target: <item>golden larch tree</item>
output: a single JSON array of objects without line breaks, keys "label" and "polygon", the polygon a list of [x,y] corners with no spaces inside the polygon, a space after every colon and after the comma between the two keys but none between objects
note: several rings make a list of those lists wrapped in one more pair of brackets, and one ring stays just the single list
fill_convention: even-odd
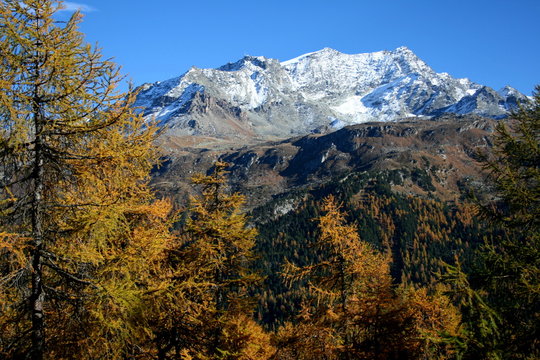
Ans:
[{"label": "golden larch tree", "polygon": [[322,254],[323,259],[313,264],[300,267],[293,264],[286,264],[284,275],[291,281],[305,281],[312,296],[312,300],[304,305],[296,324],[286,324],[276,336],[276,359],[309,359],[314,358],[337,359],[391,359],[398,358],[421,359],[427,352],[447,354],[446,348],[432,350],[433,344],[437,344],[442,331],[453,331],[459,322],[455,310],[443,295],[430,296],[424,291],[409,289],[399,289],[394,286],[390,273],[390,254],[379,252],[360,239],[356,227],[348,223],[345,214],[332,196],[328,196],[322,204],[323,215],[318,218],[319,235],[313,246]]},{"label": "golden larch tree", "polygon": [[247,218],[243,209],[244,197],[238,194],[228,194],[225,190],[226,180],[225,176],[227,164],[223,162],[216,162],[213,173],[209,175],[198,174],[193,179],[193,183],[201,187],[201,195],[191,199],[191,203],[179,248],[170,254],[170,294],[176,294],[168,299],[163,297],[155,302],[162,310],[153,311],[166,319],[156,320],[156,339],[159,351],[158,359],[174,359],[182,356],[197,359],[266,359],[273,353],[269,335],[253,320],[254,304],[249,291],[254,286],[260,284],[261,278],[250,269],[255,257],[253,252],[257,230],[247,225]]},{"label": "golden larch tree", "polygon": [[121,78],[116,64],[103,59],[99,50],[85,43],[82,34],[77,30],[82,16],[77,12],[64,24],[55,23],[55,15],[62,7],[62,2],[49,0],[2,0],[0,6],[0,231],[0,358],[120,358],[139,350],[134,341],[145,336],[142,304],[144,296],[161,286],[152,275],[157,271],[171,239],[168,231],[171,206],[168,201],[155,201],[148,185],[148,174],[159,157],[152,142],[157,130],[133,110],[134,92],[123,93],[116,90]]}]

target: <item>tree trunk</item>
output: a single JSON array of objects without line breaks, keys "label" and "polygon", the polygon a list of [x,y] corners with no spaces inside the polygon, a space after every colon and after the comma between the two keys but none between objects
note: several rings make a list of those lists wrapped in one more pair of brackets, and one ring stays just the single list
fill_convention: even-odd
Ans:
[{"label": "tree trunk", "polygon": [[41,255],[43,246],[43,215],[44,169],[43,136],[42,138],[43,121],[38,104],[37,88],[34,95],[34,110],[35,140],[33,178],[34,192],[32,200],[31,214],[33,243],[32,256],[32,280],[30,302],[32,326],[31,331],[31,360],[42,360],[44,355],[44,316],[43,309],[44,297],[42,279],[42,259]]}]

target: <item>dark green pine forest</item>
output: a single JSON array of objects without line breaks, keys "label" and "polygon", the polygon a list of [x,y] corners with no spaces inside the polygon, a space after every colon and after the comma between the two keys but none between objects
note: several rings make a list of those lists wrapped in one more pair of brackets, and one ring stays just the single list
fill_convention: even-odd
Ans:
[{"label": "dark green pine forest", "polygon": [[[474,151],[482,168],[483,182],[471,187],[463,180],[459,197],[451,201],[439,196],[431,174],[420,166],[389,170],[353,170],[333,178],[286,191],[248,209],[249,198],[229,190],[231,165],[218,160],[207,173],[196,174],[188,185],[194,194],[188,201],[154,188],[151,176],[159,177],[164,153],[157,147],[161,130],[132,108],[137,92],[117,90],[122,79],[118,66],[102,57],[100,50],[86,44],[78,28],[82,16],[77,12],[65,24],[54,21],[63,2],[48,0],[2,0],[0,6],[0,359],[216,359],[269,360],[316,359],[499,359],[540,359],[540,88],[507,119],[499,120],[488,146]],[[402,190],[407,182],[422,190],[421,194]]]},{"label": "dark green pine forest", "polygon": [[[357,173],[343,181],[335,181],[315,189],[289,195],[301,199],[299,209],[280,218],[258,224],[259,236],[257,251],[261,256],[260,271],[265,274],[270,292],[263,291],[260,315],[263,322],[272,326],[298,311],[295,305],[303,301],[298,289],[290,289],[280,275],[283,264],[288,260],[304,265],[321,260],[325,256],[312,249],[313,240],[318,237],[317,224],[314,220],[323,214],[321,203],[326,196],[333,195],[341,205],[348,223],[354,224],[361,240],[366,242],[379,251],[391,254],[392,259],[390,270],[395,283],[435,286],[448,265],[460,260],[464,269],[470,270],[474,262],[473,256],[485,239],[494,235],[484,228],[473,204],[464,202],[459,204],[401,194],[392,191],[389,184],[401,178],[393,176],[392,172],[379,173]],[[273,203],[253,211],[253,218],[264,219],[268,208],[273,209]]]}]

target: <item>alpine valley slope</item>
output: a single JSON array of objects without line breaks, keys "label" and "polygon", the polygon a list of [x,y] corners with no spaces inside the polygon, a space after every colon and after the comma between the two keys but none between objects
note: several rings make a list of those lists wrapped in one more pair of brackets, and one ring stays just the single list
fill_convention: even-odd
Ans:
[{"label": "alpine valley slope", "polygon": [[482,177],[480,164],[475,160],[477,150],[484,151],[492,146],[491,136],[498,120],[471,115],[452,115],[446,114],[433,120],[412,119],[392,123],[370,122],[349,126],[328,134],[312,134],[285,140],[263,142],[229,150],[204,148],[200,149],[193,148],[175,151],[165,158],[161,167],[154,172],[153,181],[155,188],[164,195],[175,198],[179,204],[185,204],[194,190],[189,180],[196,173],[207,173],[217,160],[230,163],[228,179],[231,190],[247,195],[247,207],[252,210],[273,200],[275,207],[266,217],[283,214],[294,209],[298,193],[335,181],[342,182],[361,173],[363,177],[388,177],[385,181],[395,192],[424,197],[434,196],[444,201],[456,200],[481,184]]},{"label": "alpine valley slope", "polygon": [[328,48],[284,62],[259,56],[247,56],[234,63],[230,63],[215,69],[201,69],[194,67],[181,76],[166,81],[142,85],[135,105],[142,108],[146,117],[155,119],[164,127],[167,138],[183,139],[177,145],[202,145],[206,139],[245,143],[284,138],[312,133],[325,133],[350,125],[373,121],[394,121],[407,117],[425,118],[450,113],[462,115],[471,114],[498,119],[506,117],[509,110],[527,97],[508,86],[499,91],[474,83],[467,79],[456,79],[445,73],[437,73],[405,46],[395,50],[353,55],[345,54]]}]

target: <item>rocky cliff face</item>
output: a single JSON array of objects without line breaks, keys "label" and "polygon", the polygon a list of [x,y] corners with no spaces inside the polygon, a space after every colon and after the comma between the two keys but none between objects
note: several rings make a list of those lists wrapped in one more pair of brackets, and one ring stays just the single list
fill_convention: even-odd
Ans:
[{"label": "rocky cliff face", "polygon": [[445,73],[437,73],[407,48],[402,47],[395,50],[364,54],[348,55],[332,49],[325,49],[283,62],[268,58],[247,56],[240,60],[215,69],[203,69],[193,68],[180,77],[142,86],[136,104],[144,109],[145,116],[155,119],[167,129],[167,133],[172,136],[192,135],[245,141],[250,140],[258,141],[316,133],[324,133],[342,128],[343,126],[371,121],[393,121],[406,117],[427,118],[445,113],[475,114],[493,118],[501,118],[526,97],[508,86],[499,91],[471,82],[467,79],[456,79]]},{"label": "rocky cliff face", "polygon": [[207,149],[192,149],[170,155],[155,180],[158,188],[165,193],[184,197],[190,191],[189,178],[196,172],[207,172],[212,166],[213,162],[219,159],[230,163],[230,185],[233,190],[246,194],[251,208],[265,203],[280,194],[346,177],[352,173],[371,171],[375,174],[390,171],[397,180],[391,184],[397,191],[428,196],[431,191],[444,200],[457,199],[463,192],[463,186],[481,179],[480,168],[475,159],[476,150],[491,146],[491,135],[496,121],[474,116],[446,116],[432,121],[412,119],[400,122],[370,122],[347,127],[326,135],[314,134],[282,141],[262,143],[224,152]]}]

